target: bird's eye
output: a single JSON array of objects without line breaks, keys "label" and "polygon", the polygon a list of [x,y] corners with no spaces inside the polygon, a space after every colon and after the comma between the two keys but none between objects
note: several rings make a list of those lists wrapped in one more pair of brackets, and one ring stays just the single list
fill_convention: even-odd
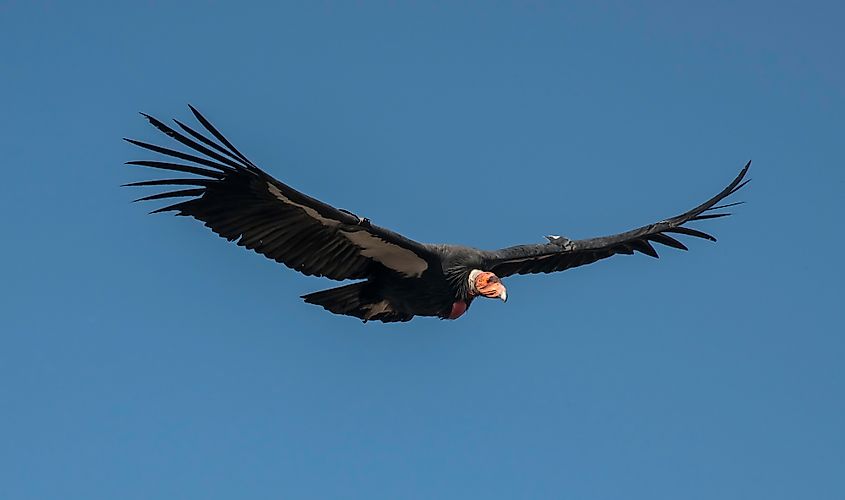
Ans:
[{"label": "bird's eye", "polygon": [[488,283],[497,283],[501,280],[495,275],[491,275],[488,280]]}]

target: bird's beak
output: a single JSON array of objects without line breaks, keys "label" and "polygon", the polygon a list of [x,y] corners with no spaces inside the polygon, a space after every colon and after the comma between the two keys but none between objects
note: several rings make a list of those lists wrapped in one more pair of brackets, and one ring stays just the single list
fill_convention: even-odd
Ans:
[{"label": "bird's beak", "polygon": [[505,286],[500,282],[498,282],[490,285],[486,293],[489,298],[497,298],[505,302],[507,301],[507,291]]}]

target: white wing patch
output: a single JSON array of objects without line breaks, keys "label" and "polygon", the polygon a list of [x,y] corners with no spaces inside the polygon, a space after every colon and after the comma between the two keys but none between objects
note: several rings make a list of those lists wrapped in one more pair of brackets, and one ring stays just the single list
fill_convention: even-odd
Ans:
[{"label": "white wing patch", "polygon": [[[389,268],[407,277],[419,277],[428,267],[428,263],[412,251],[402,247],[385,241],[363,230],[351,232],[341,230],[340,233],[362,250],[361,255],[374,259]],[[325,218],[312,208],[292,201],[287,197],[272,183],[266,183],[271,194],[284,203],[301,208],[307,215],[321,224],[328,227],[338,227],[341,222],[331,219]]]},{"label": "white wing patch", "polygon": [[268,182],[267,185],[270,192],[279,200],[286,204],[298,207],[305,211],[307,215],[326,226],[333,227],[339,226],[340,222],[322,217],[317,211],[310,207],[296,203],[291,200],[287,197],[274,185]]},{"label": "white wing patch", "polygon": [[341,230],[342,234],[354,244],[362,249],[361,255],[374,259],[387,267],[408,277],[419,277],[428,267],[428,263],[412,251],[385,241],[365,231],[348,232]]}]

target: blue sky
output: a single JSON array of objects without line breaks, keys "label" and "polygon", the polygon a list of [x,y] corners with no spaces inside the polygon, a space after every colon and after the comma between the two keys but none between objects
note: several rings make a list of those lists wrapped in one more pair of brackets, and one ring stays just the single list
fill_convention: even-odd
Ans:
[{"label": "blue sky", "polygon": [[[845,338],[843,334],[843,237],[845,89],[841,3],[805,2],[490,2],[333,2],[239,5],[222,2],[25,2],[0,0],[2,208],[4,215],[0,352],[0,497],[12,499],[317,498],[839,499],[845,497]],[[690,241],[690,253],[665,249],[660,260],[622,256],[561,274],[509,278],[509,303],[479,302],[458,322],[421,319],[403,325],[364,324],[303,303],[298,296],[334,283],[305,277],[218,238],[193,220],[145,214],[151,207],[128,202],[141,194],[117,187],[150,174],[121,163],[148,156],[120,140],[123,136],[166,143],[136,112],[189,120],[188,102],[198,107],[250,158],[286,183],[420,241],[461,243],[490,248],[541,241],[544,234],[586,237],[621,231],[679,213],[720,190],[749,158],[755,161],[736,216],[700,225],[720,242]]]}]

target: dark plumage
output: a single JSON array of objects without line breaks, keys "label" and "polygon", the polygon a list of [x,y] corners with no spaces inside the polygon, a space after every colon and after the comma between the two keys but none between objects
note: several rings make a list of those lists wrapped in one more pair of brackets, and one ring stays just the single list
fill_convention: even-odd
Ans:
[{"label": "dark plumage", "polygon": [[657,258],[655,243],[687,251],[687,247],[671,235],[683,235],[715,241],[712,235],[684,226],[689,222],[730,215],[713,211],[739,204],[718,204],[749,182],[744,180],[750,161],[727,187],[708,201],[683,214],[617,235],[580,240],[549,236],[547,243],[517,246],[491,251],[460,246],[422,244],[373,224],[367,219],[316,200],[271,177],[241,153],[193,107],[189,108],[212,138],[176,120],[179,131],[144,113],[152,125],[192,151],[188,153],[126,138],[130,143],[168,157],[163,161],[131,161],[127,164],[179,172],[190,176],[130,183],[126,186],[179,186],[176,190],[150,195],[135,201],[188,198],[153,211],[194,217],[225,238],[305,274],[340,280],[364,280],[302,296],[307,303],[317,304],[334,313],[383,322],[407,321],[418,315],[454,319],[463,314],[477,295],[507,300],[507,291],[499,278],[517,274],[548,273],[588,264],[613,255],[640,252]]}]

